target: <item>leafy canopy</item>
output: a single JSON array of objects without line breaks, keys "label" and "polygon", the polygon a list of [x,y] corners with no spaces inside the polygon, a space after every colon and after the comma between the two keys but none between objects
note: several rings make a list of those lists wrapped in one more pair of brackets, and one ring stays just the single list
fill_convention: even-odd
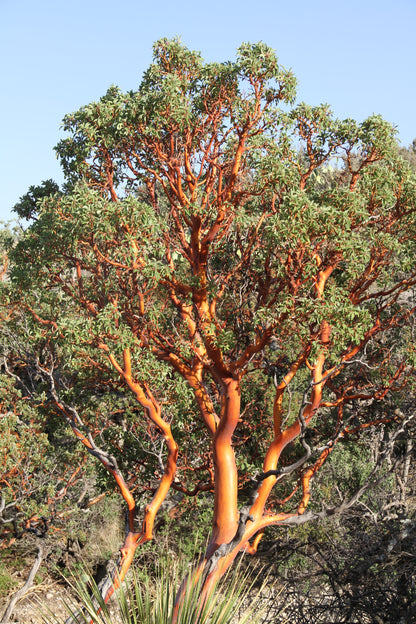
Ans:
[{"label": "leafy canopy", "polygon": [[[339,441],[390,419],[380,403],[391,393],[402,389],[410,380],[415,353],[410,340],[414,306],[406,293],[415,285],[416,179],[408,163],[399,156],[392,126],[376,114],[361,123],[334,118],[328,106],[294,105],[296,80],[291,73],[280,66],[274,52],[263,43],[241,45],[234,62],[207,63],[177,40],[162,39],[154,46],[154,60],[137,90],[124,93],[114,86],[100,99],[65,117],[64,128],[69,134],[56,147],[67,180],[63,194],[55,189],[26,214],[36,218],[14,248],[12,281],[26,307],[43,319],[43,329],[56,346],[66,370],[76,370],[83,380],[99,372],[111,388],[123,384],[130,389],[144,411],[132,418],[147,423],[150,439],[158,431],[168,447],[166,463],[141,534],[130,528],[136,543],[149,534],[150,518],[170,487],[193,494],[210,489],[215,492],[213,545],[235,543],[239,549],[267,525],[303,516],[310,497],[310,483]],[[257,493],[243,527],[238,527],[237,488],[256,475]],[[313,446],[306,444],[305,429],[314,422]],[[359,410],[358,423],[353,418],[357,404],[375,409]],[[132,510],[127,487],[120,487]],[[108,468],[121,481],[113,463]],[[180,457],[175,439],[183,443]],[[35,300],[32,285],[39,286]]]}]

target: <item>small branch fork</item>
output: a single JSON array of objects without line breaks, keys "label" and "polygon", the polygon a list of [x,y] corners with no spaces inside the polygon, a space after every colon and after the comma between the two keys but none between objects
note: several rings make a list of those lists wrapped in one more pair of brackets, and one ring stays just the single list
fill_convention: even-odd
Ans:
[{"label": "small branch fork", "polygon": [[53,374],[54,366],[53,362],[51,368],[47,369],[39,365],[39,370],[49,382],[49,391],[57,408],[71,427],[75,435],[87,449],[90,454],[98,459],[104,466],[108,470],[113,474],[120,473],[115,457],[111,455],[96,445],[91,433],[86,433],[86,428],[80,417],[78,412],[74,407],[67,404],[63,399],[59,397],[56,388],[55,379]]}]

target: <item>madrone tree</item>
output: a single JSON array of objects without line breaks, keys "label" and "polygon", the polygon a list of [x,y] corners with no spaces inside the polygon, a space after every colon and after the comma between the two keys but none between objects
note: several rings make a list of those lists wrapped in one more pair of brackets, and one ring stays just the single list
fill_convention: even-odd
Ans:
[{"label": "madrone tree", "polygon": [[[11,254],[12,280],[23,304],[40,324],[53,353],[40,367],[50,396],[79,439],[114,477],[128,507],[127,537],[120,551],[119,578],[123,578],[139,545],[152,538],[156,514],[171,490],[191,495],[213,491],[212,535],[197,574],[204,574],[205,587],[225,571],[242,549],[252,554],[267,526],[302,522],[320,514],[311,507],[313,478],[344,440],[358,439],[365,430],[404,419],[395,402],[395,391],[410,387],[413,372],[412,317],[414,312],[416,177],[398,154],[392,127],[376,115],[362,122],[334,119],[328,106],[294,105],[295,78],[279,65],[274,52],[262,43],[241,45],[235,62],[207,63],[176,40],[161,40],[154,46],[154,60],[137,90],[125,93],[112,86],[103,98],[64,118],[64,128],[69,134],[56,148],[66,176],[66,189],[42,200],[32,222]],[[154,492],[139,526],[136,514],[138,502],[115,454],[102,449],[98,425],[86,427],[82,397],[64,398],[71,372],[78,381],[91,370],[109,383],[122,384],[138,404],[130,417],[142,427],[143,437],[164,439],[163,468],[154,469]],[[35,284],[41,287],[35,300],[30,294]],[[104,409],[96,417],[109,426]]]}]

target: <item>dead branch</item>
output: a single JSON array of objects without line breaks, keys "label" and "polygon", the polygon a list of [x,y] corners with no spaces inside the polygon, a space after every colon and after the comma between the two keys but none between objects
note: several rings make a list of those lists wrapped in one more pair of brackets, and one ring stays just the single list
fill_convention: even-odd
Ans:
[{"label": "dead branch", "polygon": [[33,583],[36,574],[42,562],[43,558],[43,550],[41,544],[38,547],[38,553],[36,558],[33,564],[27,579],[23,587],[16,592],[11,599],[4,613],[0,624],[7,624],[18,601],[21,600],[31,587]]}]

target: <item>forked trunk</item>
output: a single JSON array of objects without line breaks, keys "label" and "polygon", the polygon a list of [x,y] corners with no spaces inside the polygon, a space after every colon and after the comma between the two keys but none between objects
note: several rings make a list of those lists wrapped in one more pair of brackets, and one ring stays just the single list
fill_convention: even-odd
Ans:
[{"label": "forked trunk", "polygon": [[195,586],[199,585],[201,592],[201,610],[210,593],[216,585],[223,572],[220,560],[224,550],[235,538],[239,527],[238,504],[238,474],[234,451],[232,445],[232,438],[240,417],[241,398],[239,380],[234,378],[227,378],[222,380],[222,406],[220,422],[213,436],[213,452],[215,476],[213,528],[211,538],[204,555],[193,572],[189,574],[182,584],[177,594],[172,624],[176,624],[180,609],[181,603],[190,585]]}]

